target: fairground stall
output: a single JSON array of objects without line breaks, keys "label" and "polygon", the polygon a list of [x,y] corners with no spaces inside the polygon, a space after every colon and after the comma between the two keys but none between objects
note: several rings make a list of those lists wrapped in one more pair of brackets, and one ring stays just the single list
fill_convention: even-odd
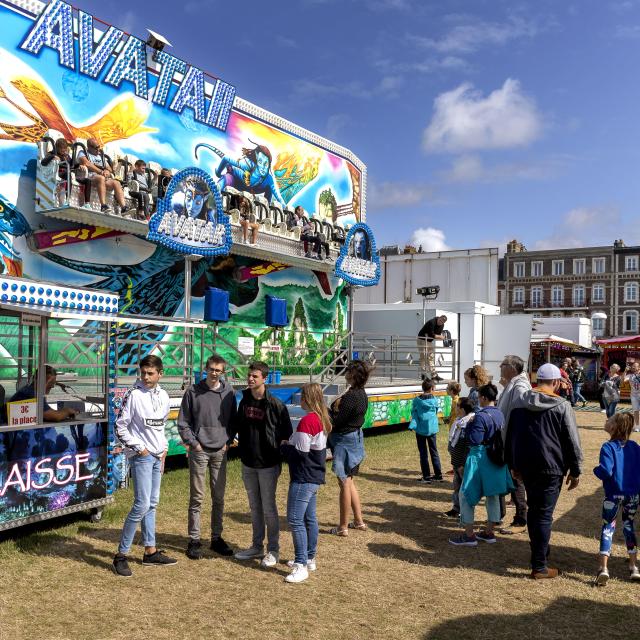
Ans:
[{"label": "fairground stall", "polygon": [[562,337],[550,334],[536,334],[531,340],[531,349],[529,361],[529,372],[532,382],[536,382],[536,370],[547,361],[560,366],[565,358],[577,358],[584,368],[585,380],[583,390],[589,395],[597,395],[597,378],[599,365],[600,353],[598,349],[591,349]]},{"label": "fairground stall", "polygon": [[[132,325],[142,325],[147,330],[159,322],[172,331],[197,330],[201,323],[118,315],[118,295],[113,292],[9,276],[0,276],[0,531],[77,511],[88,511],[94,520],[100,519],[103,506],[109,502],[121,476],[123,460],[115,445],[113,434],[115,410],[117,406],[115,353],[117,344],[127,338]],[[169,369],[168,375],[178,375]]]},{"label": "fairground stall", "polygon": [[[597,344],[602,350],[602,366],[608,369],[614,364],[618,364],[622,372],[635,361],[640,361],[640,336],[636,335],[632,336],[616,337],[597,340]],[[628,382],[622,381],[620,388],[621,399],[628,400],[630,396],[630,386]]]},{"label": "fairground stall", "polygon": [[[381,274],[373,231],[366,224],[366,167],[351,151],[239,98],[233,86],[172,55],[155,35],[144,41],[63,2],[0,1],[1,36],[0,95],[0,272],[34,283],[61,282],[70,287],[86,288],[118,296],[120,325],[111,345],[113,357],[112,387],[114,406],[135,377],[139,360],[150,352],[161,356],[165,365],[164,387],[169,391],[173,409],[169,426],[170,454],[182,451],[174,421],[185,386],[198,379],[208,355],[217,350],[228,359],[228,380],[241,387],[250,360],[261,359],[270,364],[272,388],[295,408],[301,383],[312,380],[321,382],[328,397],[344,390],[343,366],[355,352],[376,365],[374,350],[356,348],[358,341],[352,325],[352,293],[356,287],[376,285]],[[78,329],[94,321],[78,319],[72,329],[65,323],[57,329],[71,344]],[[366,424],[394,423],[396,411],[378,421],[373,401]],[[389,381],[374,375],[370,384],[384,387]],[[420,379],[416,362],[407,377]],[[156,319],[136,324],[133,318]],[[395,360],[406,356],[396,349]]]}]

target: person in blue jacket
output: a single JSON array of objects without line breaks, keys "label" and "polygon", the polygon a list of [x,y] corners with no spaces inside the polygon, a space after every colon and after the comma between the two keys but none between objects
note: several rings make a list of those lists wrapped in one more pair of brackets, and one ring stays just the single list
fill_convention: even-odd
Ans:
[{"label": "person in blue jacket", "polygon": [[[512,479],[506,464],[499,466],[490,460],[487,451],[487,446],[495,436],[501,438],[504,425],[504,415],[495,405],[498,393],[495,385],[488,383],[478,388],[480,410],[475,412],[475,418],[468,423],[465,435],[470,448],[464,467],[462,485],[459,492],[460,512],[460,519],[465,531],[460,535],[450,537],[449,542],[456,546],[478,546],[478,539],[490,544],[497,542],[493,528],[501,521],[500,504],[500,496],[509,493],[514,487]],[[485,530],[474,533],[474,509],[484,495],[486,497],[487,523]]]},{"label": "person in blue jacket", "polygon": [[594,468],[594,474],[602,481],[605,495],[602,510],[602,527],[600,539],[599,561],[600,565],[595,581],[596,586],[605,586],[609,578],[608,562],[615,530],[617,513],[622,509],[623,530],[628,556],[630,580],[640,582],[640,572],[637,566],[637,541],[634,529],[634,517],[638,508],[640,488],[640,446],[629,439],[634,426],[634,420],[630,413],[618,413],[607,419],[604,429],[610,436],[610,440],[602,445],[600,452],[599,465]]},{"label": "person in blue jacket", "polygon": [[[423,394],[414,398],[411,413],[412,418],[409,428],[415,432],[420,459],[420,463],[422,475],[418,482],[428,484],[434,481],[439,482],[443,481],[440,459],[437,448],[437,435],[439,431],[438,414],[439,401],[431,394],[435,384],[430,378],[426,378],[422,383]],[[429,453],[434,473],[431,477],[429,462]]]}]

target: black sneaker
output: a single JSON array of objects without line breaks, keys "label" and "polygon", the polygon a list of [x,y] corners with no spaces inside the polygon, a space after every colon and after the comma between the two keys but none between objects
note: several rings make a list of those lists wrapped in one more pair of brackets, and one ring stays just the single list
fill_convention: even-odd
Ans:
[{"label": "black sneaker", "polygon": [[417,479],[417,482],[421,484],[431,484],[432,481],[430,477],[424,478],[426,477],[421,477]]},{"label": "black sneaker", "polygon": [[459,518],[460,514],[459,511],[455,510],[456,509],[452,509],[444,513],[444,516],[451,518]]},{"label": "black sneaker", "polygon": [[443,476],[439,475],[441,476],[432,476],[431,478],[432,482],[444,482],[444,480]]},{"label": "black sneaker", "polygon": [[527,521],[523,519],[518,518],[514,518],[512,522],[510,523],[509,527],[512,528],[517,528],[526,527],[527,525]]},{"label": "black sneaker", "polygon": [[233,550],[226,542],[222,537],[220,537],[211,541],[210,549],[219,554],[223,556],[233,556]]},{"label": "black sneaker", "polygon": [[188,544],[186,552],[187,557],[193,560],[198,560],[202,558],[201,542],[198,540],[191,539]]},{"label": "black sneaker", "polygon": [[129,566],[126,555],[116,554],[113,560],[112,566],[113,572],[122,577],[132,577],[132,572]]},{"label": "black sneaker", "polygon": [[101,213],[111,212],[111,208],[107,204],[103,204],[102,206],[101,204],[101,210],[100,208]]},{"label": "black sneaker", "polygon": [[166,555],[163,550],[157,550],[155,553],[151,554],[144,553],[142,563],[145,566],[162,566],[175,565],[177,562],[177,560]]}]

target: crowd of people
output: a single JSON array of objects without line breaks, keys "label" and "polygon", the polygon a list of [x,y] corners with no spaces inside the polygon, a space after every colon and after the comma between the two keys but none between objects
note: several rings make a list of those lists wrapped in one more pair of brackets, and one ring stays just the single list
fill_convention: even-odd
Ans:
[{"label": "crowd of people", "polygon": [[[285,581],[293,583],[303,582],[315,570],[319,528],[316,513],[317,492],[325,480],[326,447],[330,445],[333,455],[333,471],[340,485],[339,524],[330,532],[343,538],[352,530],[366,530],[355,479],[365,454],[362,431],[368,403],[365,388],[370,370],[364,362],[356,360],[347,365],[345,373],[348,389],[327,408],[320,385],[311,382],[301,388],[301,406],[306,413],[294,430],[286,405],[267,389],[268,365],[259,361],[249,364],[246,388],[238,405],[232,387],[224,379],[226,361],[220,355],[212,355],[206,362],[206,377],[185,391],[178,419],[178,429],[188,455],[190,480],[187,557],[196,561],[203,557],[200,518],[208,469],[212,504],[210,547],[215,553],[242,561],[259,559],[264,568],[275,567],[280,560],[279,525],[276,491],[283,460],[288,462],[290,478],[287,506],[287,520],[293,537],[295,556],[289,563],[291,570]],[[116,423],[116,433],[125,450],[130,466],[134,490],[134,502],[124,524],[118,549],[113,561],[113,571],[122,578],[133,575],[127,559],[137,528],[141,528],[144,550],[142,564],[149,566],[174,565],[178,561],[156,547],[155,516],[160,497],[161,478],[168,445],[164,430],[169,411],[169,396],[159,385],[163,370],[161,358],[151,355],[141,360],[139,379],[124,397]],[[236,437],[252,522],[252,541],[249,547],[235,552],[222,537],[228,449]]]},{"label": "crowd of people", "polygon": [[[329,533],[345,538],[351,530],[367,530],[355,479],[365,456],[362,429],[368,404],[365,388],[369,375],[369,365],[355,359],[346,368],[347,391],[326,408],[321,386],[311,383],[301,387],[301,405],[306,414],[293,429],[287,407],[265,387],[269,367],[261,361],[249,365],[247,385],[237,406],[233,388],[224,380],[225,360],[217,354],[207,360],[205,378],[185,391],[177,425],[189,459],[190,491],[186,556],[194,561],[203,557],[200,518],[208,469],[212,504],[210,547],[215,553],[242,561],[259,559],[263,567],[272,568],[280,561],[279,520],[276,491],[284,460],[288,463],[290,478],[286,517],[293,538],[295,557],[288,562],[292,572],[284,579],[292,583],[304,582],[317,567],[318,529],[316,506],[318,491],[325,482],[326,448],[332,449],[334,473],[339,484],[339,522]],[[552,518],[563,484],[571,491],[580,484],[583,456],[573,407],[561,391],[567,389],[563,368],[547,362],[537,369],[537,388],[532,388],[520,357],[507,354],[500,365],[502,394],[491,381],[488,371],[478,364],[463,372],[469,395],[461,398],[461,384],[451,380],[446,389],[452,401],[447,444],[453,484],[452,507],[442,515],[459,520],[463,530],[448,539],[455,547],[477,547],[479,543],[496,544],[496,530],[507,535],[527,530],[531,544],[531,579],[551,579],[559,576],[559,569],[549,564]],[[120,577],[133,575],[127,558],[139,523],[142,530],[143,565],[172,565],[178,561],[155,547],[155,517],[167,444],[163,429],[169,412],[169,396],[161,388],[162,360],[149,355],[140,362],[140,378],[124,397],[115,430],[128,455],[134,487],[134,503],[125,521],[113,568]],[[597,585],[605,585],[609,577],[607,564],[617,514],[621,509],[631,580],[640,580],[633,520],[640,498],[640,447],[630,439],[635,422],[627,412],[608,415],[605,428],[611,439],[603,445],[595,475],[603,481],[604,493]],[[420,462],[420,483],[444,482],[443,468],[437,445],[440,403],[434,395],[435,381],[425,376],[421,394],[413,400],[410,429],[415,432]],[[251,517],[252,539],[249,547],[236,551],[222,538],[227,452],[236,437]],[[485,525],[477,529],[474,509],[484,500],[487,516]],[[516,511],[511,525],[503,526],[508,494]]]}]

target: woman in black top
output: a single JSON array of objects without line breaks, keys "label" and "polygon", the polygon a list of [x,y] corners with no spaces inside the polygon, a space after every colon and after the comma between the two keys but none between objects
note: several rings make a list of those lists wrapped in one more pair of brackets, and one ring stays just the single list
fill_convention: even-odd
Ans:
[{"label": "woman in black top", "polygon": [[[366,530],[367,526],[363,521],[359,494],[353,478],[358,472],[360,464],[365,456],[362,429],[368,405],[368,399],[364,388],[369,377],[369,367],[363,362],[355,359],[346,366],[345,377],[350,389],[332,403],[330,413],[333,427],[328,441],[333,453],[332,469],[338,480],[340,488],[340,525],[330,530],[334,535],[348,536],[348,528]],[[349,522],[349,515],[353,511],[353,522]]]}]

